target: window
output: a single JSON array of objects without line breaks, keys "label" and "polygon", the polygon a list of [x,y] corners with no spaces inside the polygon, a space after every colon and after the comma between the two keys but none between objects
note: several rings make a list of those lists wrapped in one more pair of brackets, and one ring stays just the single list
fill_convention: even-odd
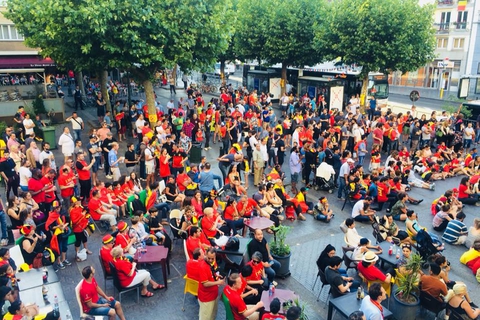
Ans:
[{"label": "window", "polygon": [[441,15],[441,19],[440,23],[439,30],[449,30],[450,22],[451,13],[449,12],[442,12]]},{"label": "window", "polygon": [[446,49],[448,44],[448,38],[438,38],[437,41],[437,49]]},{"label": "window", "polygon": [[475,94],[480,94],[480,79],[476,79]]},{"label": "window", "polygon": [[453,49],[462,49],[464,48],[464,44],[465,40],[464,38],[454,38],[453,41]]},{"label": "window", "polygon": [[456,29],[466,29],[468,13],[468,11],[458,11],[456,25]]},{"label": "window", "polygon": [[0,40],[18,40],[23,41],[24,39],[23,35],[20,34],[17,30],[14,25],[1,25],[0,28]]}]

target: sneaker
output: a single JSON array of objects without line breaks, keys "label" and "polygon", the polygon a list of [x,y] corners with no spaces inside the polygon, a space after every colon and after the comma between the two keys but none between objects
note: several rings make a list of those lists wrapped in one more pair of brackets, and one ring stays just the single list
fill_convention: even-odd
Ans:
[{"label": "sneaker", "polygon": [[205,151],[208,151],[208,148],[204,148]]},{"label": "sneaker", "polygon": [[8,239],[4,238],[6,239],[2,239],[0,243],[2,246],[7,246],[9,242]]},{"label": "sneaker", "polygon": [[305,221],[306,219],[306,218],[303,214],[299,214],[298,216],[298,220]]},{"label": "sneaker", "polygon": [[99,169],[103,170],[104,169],[104,165],[100,165],[99,168]]},{"label": "sneaker", "polygon": [[69,266],[72,264],[69,260],[65,259],[63,262],[64,265]]},{"label": "sneaker", "polygon": [[279,286],[277,285],[279,284],[275,281],[272,281],[272,285],[275,287]]},{"label": "sneaker", "polygon": [[65,269],[65,267],[63,263],[58,263],[60,264],[57,264],[58,269],[63,269],[61,270]]},{"label": "sneaker", "polygon": [[106,178],[108,179],[112,179],[114,178],[110,175],[106,175]]},{"label": "sneaker", "polygon": [[283,221],[284,220],[284,216],[280,215],[277,215],[277,217],[279,221]]},{"label": "sneaker", "polygon": [[54,272],[58,272],[59,270],[59,268],[55,266],[54,267]]}]

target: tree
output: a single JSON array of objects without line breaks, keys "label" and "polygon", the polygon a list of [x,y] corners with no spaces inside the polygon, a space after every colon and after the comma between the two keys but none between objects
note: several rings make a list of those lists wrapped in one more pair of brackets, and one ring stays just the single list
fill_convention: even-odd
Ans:
[{"label": "tree", "polygon": [[106,70],[112,66],[128,69],[144,83],[150,114],[156,114],[153,89],[151,80],[155,71],[162,67],[172,67],[177,64],[184,70],[204,67],[215,63],[215,57],[227,48],[229,29],[228,20],[231,16],[229,0],[187,0],[179,2],[172,0],[135,0],[123,1],[109,0],[101,1],[87,0],[79,1],[57,0],[12,0],[8,2],[9,10],[7,17],[13,21],[21,33],[25,35],[27,45],[42,48],[42,54],[50,56],[58,63],[74,68],[96,70],[102,80],[102,91],[106,99]]},{"label": "tree", "polygon": [[433,17],[434,9],[433,5],[419,5],[417,0],[341,0],[323,4],[329,14],[315,26],[315,42],[318,50],[324,53],[326,58],[333,59],[340,56],[344,62],[349,64],[354,63],[363,67],[362,72],[364,78],[362,90],[362,94],[366,97],[368,73],[372,71],[413,71],[433,60],[434,56],[435,42],[433,23]]},{"label": "tree", "polygon": [[[317,2],[310,0],[293,0],[289,1],[275,0],[269,0],[261,1],[261,8],[257,8],[258,2],[250,0],[240,0],[239,7],[239,16],[237,26],[237,50],[244,59],[257,59],[261,63],[272,65],[278,63],[282,64],[282,92],[284,92],[287,75],[287,67],[292,66],[302,67],[306,65],[311,65],[321,60],[319,53],[313,45],[314,33],[313,23],[322,17],[320,13],[321,7],[317,6]],[[252,7],[256,8],[255,12],[251,12]]]}]

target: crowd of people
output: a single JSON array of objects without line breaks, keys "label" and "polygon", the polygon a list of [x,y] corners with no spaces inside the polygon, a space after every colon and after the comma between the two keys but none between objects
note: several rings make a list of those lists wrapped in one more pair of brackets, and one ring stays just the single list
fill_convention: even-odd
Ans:
[{"label": "crowd of people", "polygon": [[[417,116],[417,109],[398,114],[376,108],[374,103],[368,117],[361,114],[353,97],[344,110],[330,110],[324,99],[286,94],[279,100],[283,115],[277,118],[269,94],[228,86],[222,87],[220,96],[207,102],[196,88],[188,87],[177,103],[172,99],[164,106],[158,102],[156,108],[158,122],[149,124],[148,106],[137,100],[131,106],[113,96],[114,104],[110,113],[101,92],[96,93],[95,104],[100,126],[86,131],[84,120],[75,111],[67,118],[58,142],[64,159],[56,159],[47,142],[38,141],[34,131],[38,124],[20,106],[14,118],[14,126],[7,127],[0,142],[0,173],[6,184],[6,206],[1,202],[2,246],[7,243],[6,214],[24,237],[20,247],[26,263],[32,265],[46,246],[55,254],[55,269],[60,270],[71,264],[66,255],[68,235],[75,234],[75,259],[81,261],[80,251],[90,254],[86,232],[91,232],[95,225],[110,227],[112,233],[103,239],[102,257],[106,271],[113,265],[121,276],[122,285],[127,286],[143,283],[142,296],[152,297],[152,291],[163,288],[146,272],[136,271],[133,255],[142,245],[161,245],[171,250],[171,240],[165,227],[171,223],[186,242],[191,263],[206,263],[204,274],[191,274],[200,284],[200,319],[213,319],[216,312],[218,286],[224,284],[224,277],[216,271],[216,239],[222,236],[238,236],[245,227],[245,220],[257,215],[269,218],[276,227],[285,219],[306,220],[305,214],[311,214],[316,221],[330,222],[335,216],[326,196],[310,202],[309,190],[331,182],[330,190],[336,187],[338,200],[349,198],[355,202],[351,217],[345,222],[347,243],[359,249],[358,256],[374,264],[375,257],[370,257],[370,244],[356,233],[355,222],[371,223],[380,216],[385,238],[397,238],[405,245],[413,245],[421,228],[414,212],[407,204],[418,205],[423,201],[408,194],[414,187],[435,191],[435,182],[464,174],[458,188],[452,188],[432,203],[433,229],[445,233],[441,236],[428,232],[440,251],[448,244],[475,243],[479,228],[469,232],[464,224],[463,205],[478,205],[480,162],[475,146],[479,139],[478,126],[464,120],[462,114],[442,115],[439,122],[435,111],[427,121],[426,115]],[[274,283],[275,271],[280,265],[271,256],[261,230],[255,230],[250,263],[236,273],[231,273],[223,293],[238,303],[238,313],[245,317],[262,309],[258,298],[264,290]],[[192,162],[192,148],[211,149],[213,144],[219,144],[219,155],[215,161],[221,174],[216,174],[206,156]],[[170,221],[169,213],[174,206],[182,210],[181,218]],[[326,267],[336,271],[342,262],[337,259]],[[85,282],[95,271],[84,271]],[[256,188],[253,195],[247,191],[252,184]],[[110,304],[109,315],[118,308]],[[337,291],[343,294],[348,284]],[[398,226],[405,221],[405,231]],[[125,144],[126,152],[119,153]],[[385,208],[386,215],[379,214]]]}]

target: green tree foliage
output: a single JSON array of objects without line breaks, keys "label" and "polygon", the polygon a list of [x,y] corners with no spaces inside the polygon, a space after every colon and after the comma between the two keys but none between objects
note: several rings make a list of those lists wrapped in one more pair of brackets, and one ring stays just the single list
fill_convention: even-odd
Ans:
[{"label": "green tree foliage", "polygon": [[[172,67],[178,64],[185,71],[214,64],[217,56],[227,48],[230,30],[228,19],[232,16],[230,0],[185,0],[180,2],[173,0],[132,0],[128,1],[110,0],[101,1],[87,0],[10,0],[8,4],[9,12],[5,15],[14,22],[21,33],[25,35],[27,45],[40,48],[43,55],[52,57],[59,64],[79,70],[85,69],[96,70],[99,75],[105,75],[102,71],[114,66],[131,70],[142,82],[149,81],[159,67]],[[146,89],[146,94],[150,112],[154,112],[153,90]],[[153,88],[147,84],[145,88]]]},{"label": "green tree foliage", "polygon": [[275,0],[265,0],[260,2],[251,0],[239,0],[237,31],[235,36],[236,42],[236,50],[243,59],[256,59],[263,63],[270,65],[282,63],[282,79],[286,80],[286,71],[288,66],[296,66],[313,65],[321,59],[313,44],[314,34],[314,22],[321,18],[318,2],[310,0],[293,0],[289,1]]},{"label": "green tree foliage", "polygon": [[[420,6],[417,0],[339,0],[330,2],[324,4],[327,14],[317,23],[315,41],[317,48],[323,53],[327,59],[334,59],[340,55],[345,63],[355,63],[363,67],[362,73],[366,76],[370,71],[413,71],[433,60],[435,43],[433,24],[433,5]],[[366,92],[366,81],[364,81],[365,88]]]}]

